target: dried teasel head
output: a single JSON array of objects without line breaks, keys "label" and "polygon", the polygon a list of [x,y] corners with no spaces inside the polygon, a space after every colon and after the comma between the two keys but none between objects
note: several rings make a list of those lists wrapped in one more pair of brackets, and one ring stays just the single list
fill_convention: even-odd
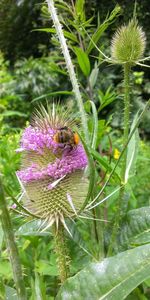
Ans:
[{"label": "dried teasel head", "polygon": [[71,117],[70,111],[64,111],[59,105],[55,106],[53,104],[53,109],[48,108],[46,109],[42,106],[35,113],[32,119],[31,125],[24,130],[21,140],[21,146],[18,151],[22,152],[22,162],[21,169],[16,173],[22,189],[22,198],[24,207],[31,213],[43,220],[43,228],[47,228],[55,222],[57,229],[60,221],[66,227],[65,218],[74,218],[78,213],[80,211],[87,196],[89,183],[85,173],[86,166],[88,165],[88,161],[86,153],[76,131],[76,123],[75,119]]},{"label": "dried teasel head", "polygon": [[129,22],[127,26],[122,26],[115,34],[112,40],[111,47],[111,54],[112,60],[119,64],[128,63],[132,65],[138,62],[139,59],[141,59],[144,53],[146,42],[145,34],[142,29],[138,24],[136,20],[135,21],[134,19]]}]

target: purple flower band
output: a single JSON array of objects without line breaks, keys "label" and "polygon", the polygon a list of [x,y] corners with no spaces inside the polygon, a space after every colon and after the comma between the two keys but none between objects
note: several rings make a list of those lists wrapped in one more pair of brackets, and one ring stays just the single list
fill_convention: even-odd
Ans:
[{"label": "purple flower band", "polygon": [[26,128],[21,139],[21,146],[18,150],[17,148],[17,152],[21,152],[24,150],[31,151],[35,151],[38,153],[42,154],[43,150],[45,147],[49,149],[52,148],[53,148],[54,151],[58,148],[59,144],[56,144],[53,139],[53,137],[56,132],[57,131],[50,128],[49,128],[46,130],[45,131],[41,130],[37,127],[34,127],[30,126]]},{"label": "purple flower band", "polygon": [[[88,162],[86,154],[84,149],[81,143],[80,143],[72,149],[66,147],[62,151],[62,155],[59,159],[57,155],[55,161],[42,168],[38,166],[38,164],[33,163],[27,168],[21,170],[17,172],[18,177],[19,175],[20,180],[26,183],[35,180],[43,179],[48,176],[55,180],[60,178],[77,170],[84,169]],[[37,155],[41,155],[46,147],[50,151],[54,153],[61,145],[55,142],[54,142],[53,138],[55,131],[49,128],[44,134],[39,128],[34,128],[30,126],[24,131],[21,141],[21,146],[20,151],[33,151],[37,153]]]}]

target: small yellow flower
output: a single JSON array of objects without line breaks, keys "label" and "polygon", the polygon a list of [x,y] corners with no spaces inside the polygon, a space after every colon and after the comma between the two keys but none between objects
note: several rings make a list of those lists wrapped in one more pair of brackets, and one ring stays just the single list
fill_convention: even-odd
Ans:
[{"label": "small yellow flower", "polygon": [[114,150],[114,159],[118,160],[120,155],[120,151],[116,148]]}]

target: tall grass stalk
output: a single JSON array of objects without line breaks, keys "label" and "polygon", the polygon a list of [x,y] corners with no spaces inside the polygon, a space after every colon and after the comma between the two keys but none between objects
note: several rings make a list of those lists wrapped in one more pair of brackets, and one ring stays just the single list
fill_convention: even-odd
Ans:
[{"label": "tall grass stalk", "polygon": [[27,300],[26,296],[26,292],[23,278],[22,273],[21,267],[18,250],[15,241],[14,234],[10,217],[9,212],[7,208],[6,202],[4,194],[4,191],[1,179],[0,177],[0,217],[4,234],[6,241],[6,245],[7,245],[10,256],[10,261],[12,266],[13,274],[14,281],[16,286],[17,294],[19,300]]}]

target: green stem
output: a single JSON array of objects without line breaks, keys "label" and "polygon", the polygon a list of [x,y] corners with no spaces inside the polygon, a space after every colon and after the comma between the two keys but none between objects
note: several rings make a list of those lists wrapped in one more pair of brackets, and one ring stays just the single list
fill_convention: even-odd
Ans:
[{"label": "green stem", "polygon": [[70,78],[73,88],[74,92],[77,102],[81,116],[82,123],[86,141],[89,145],[89,136],[87,122],[86,113],[85,115],[84,107],[77,79],[72,62],[69,51],[67,45],[66,40],[63,33],[62,26],[57,15],[57,12],[54,5],[54,1],[52,0],[47,0],[47,1],[49,12],[50,13],[56,30],[60,43],[62,51],[63,54],[66,62],[66,64]]},{"label": "green stem", "polygon": [[67,247],[65,238],[64,234],[64,230],[63,225],[60,224],[58,229],[59,230],[55,231],[55,251],[57,255],[57,260],[59,272],[60,280],[62,284],[69,276],[69,270],[70,258],[68,254],[68,249]]},{"label": "green stem", "polygon": [[[123,212],[122,210],[124,206],[123,204],[125,196],[125,186],[126,180],[125,175],[126,171],[127,155],[127,146],[122,157],[121,177],[121,188],[119,194],[118,201],[116,209],[117,211],[112,233],[111,240],[107,255],[110,256],[112,255],[113,248],[116,241],[116,238],[118,231],[120,223],[120,219]],[[126,146],[128,141],[130,124],[129,125],[130,113],[130,65],[131,64],[127,63],[124,66],[124,128],[123,143],[123,147],[125,147]]]},{"label": "green stem", "polygon": [[[123,146],[125,146],[128,140],[130,124],[129,125],[130,109],[130,66],[127,62],[124,66],[124,86],[125,90],[124,99],[124,131],[123,142]],[[122,164],[121,175],[122,184],[125,184],[125,174],[126,170],[127,152],[127,147],[124,153]]]},{"label": "green stem", "polygon": [[10,256],[10,261],[12,266],[13,274],[14,279],[16,287],[18,298],[20,300],[26,300],[26,293],[23,279],[20,261],[17,247],[15,241],[14,234],[10,217],[7,207],[4,194],[4,191],[1,180],[0,178],[0,212],[1,212],[0,216],[2,224],[3,231],[5,236],[6,242]]}]

